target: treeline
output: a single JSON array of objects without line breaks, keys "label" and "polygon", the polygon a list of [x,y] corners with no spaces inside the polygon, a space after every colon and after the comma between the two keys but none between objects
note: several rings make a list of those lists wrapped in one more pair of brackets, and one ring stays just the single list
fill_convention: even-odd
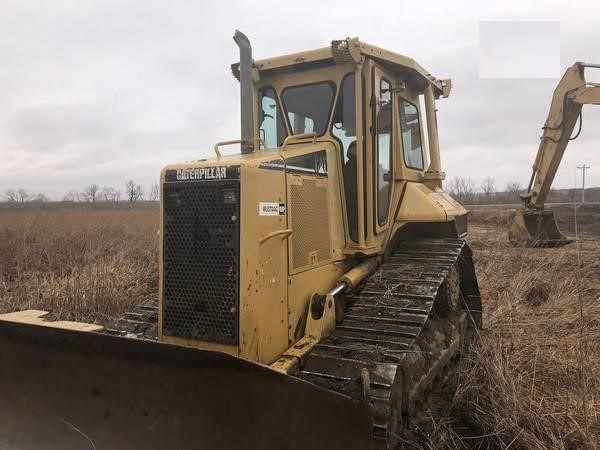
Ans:
[{"label": "treeline", "polygon": [[[128,180],[124,186],[123,195],[120,190],[109,186],[101,186],[94,183],[87,186],[80,190],[71,190],[66,193],[62,199],[63,202],[87,202],[91,203],[100,202],[119,202],[123,201],[133,203],[141,200],[156,201],[159,199],[159,188],[158,183],[152,184],[147,191],[139,184],[132,180]],[[18,189],[9,189],[5,192],[4,201],[10,203],[29,203],[34,202],[41,203],[50,202],[49,198],[44,193],[36,194],[32,194],[22,188]]]},{"label": "treeline", "polygon": [[[526,188],[518,182],[508,182],[502,190],[498,190],[495,180],[489,176],[478,184],[470,178],[460,177],[454,177],[445,182],[444,187],[455,199],[464,204],[508,204],[520,202],[520,194],[526,192]],[[146,190],[139,184],[132,180],[127,180],[122,191],[109,186],[102,187],[97,184],[91,184],[80,190],[69,190],[62,199],[63,202],[84,202],[88,203],[103,202],[125,202],[134,203],[141,200],[154,201],[159,200],[159,186],[156,182]],[[27,192],[24,188],[18,189],[8,189],[5,193],[3,201],[10,203],[45,203],[51,200],[43,193],[34,194]],[[553,203],[582,202],[582,190],[574,188],[568,189],[552,189],[546,202]],[[585,202],[600,202],[600,187],[586,188],[585,197]]]},{"label": "treeline", "polygon": [[[445,190],[461,203],[474,205],[477,204],[503,204],[520,203],[520,194],[527,192],[527,187],[518,182],[510,182],[505,185],[503,189],[498,188],[494,179],[489,176],[479,183],[477,183],[470,178],[460,177],[456,177],[448,180],[444,186]],[[551,189],[546,202],[550,203],[582,202],[582,189],[572,188],[569,189]],[[600,187],[586,188],[585,193],[585,202],[600,202]]]}]

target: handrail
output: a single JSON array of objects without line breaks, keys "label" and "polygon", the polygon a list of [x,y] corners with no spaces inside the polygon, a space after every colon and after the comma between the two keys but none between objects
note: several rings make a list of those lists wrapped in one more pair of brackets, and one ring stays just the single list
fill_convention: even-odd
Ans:
[{"label": "handrail", "polygon": [[293,233],[293,229],[281,229],[283,230],[279,230],[273,231],[260,238],[259,239],[259,244],[262,244],[266,241],[276,236],[281,236],[282,240],[289,236]]},{"label": "handrail", "polygon": [[245,140],[239,139],[238,140],[234,140],[217,142],[214,146],[214,150],[219,160],[222,156],[219,149],[220,146],[231,145],[236,144],[240,144],[245,142]]},{"label": "handrail", "polygon": [[[214,150],[219,160],[222,156],[219,147],[227,145],[240,144],[247,142],[248,141],[241,139],[237,139],[239,140],[234,140],[217,142],[214,146]],[[257,142],[258,140],[258,147],[259,149],[261,144],[267,149],[266,145],[262,139],[258,137]]]},{"label": "handrail", "polygon": [[318,133],[312,132],[309,133],[295,134],[287,136],[284,140],[282,145],[280,151],[283,152],[289,143],[296,140],[300,140],[310,138],[312,138],[312,144],[316,144],[317,134]]}]

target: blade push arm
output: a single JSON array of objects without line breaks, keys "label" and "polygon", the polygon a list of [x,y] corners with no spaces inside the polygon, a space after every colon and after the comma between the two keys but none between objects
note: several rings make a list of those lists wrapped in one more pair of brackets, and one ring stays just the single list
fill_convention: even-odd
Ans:
[{"label": "blade push arm", "polygon": [[[584,104],[600,104],[600,84],[586,82],[583,71],[587,67],[600,68],[600,65],[583,63],[579,62],[568,68],[555,89],[548,117],[543,128],[543,132],[535,161],[533,165],[533,171],[528,188],[528,192],[520,196],[528,209],[543,209],[547,197],[566,148],[569,141],[575,139],[581,130],[581,109]],[[580,125],[576,136],[571,138],[572,133],[578,120]]]}]

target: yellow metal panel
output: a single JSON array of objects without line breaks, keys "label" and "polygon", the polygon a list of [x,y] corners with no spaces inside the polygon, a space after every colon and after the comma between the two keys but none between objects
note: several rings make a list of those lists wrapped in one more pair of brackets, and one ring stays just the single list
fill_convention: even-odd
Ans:
[{"label": "yellow metal panel", "polygon": [[447,212],[443,205],[439,204],[429,195],[435,192],[423,184],[407,182],[401,200],[401,205],[396,220],[398,221],[421,222],[441,222],[449,220]]},{"label": "yellow metal panel", "polygon": [[288,223],[293,232],[289,239],[290,263],[290,273],[325,264],[331,260],[332,253],[331,244],[328,201],[328,179],[316,176],[287,174],[288,188]]},{"label": "yellow metal panel", "polygon": [[287,299],[287,275],[286,266],[281,263],[287,259],[287,239],[289,235],[285,233],[260,242],[267,233],[288,229],[286,213],[278,215],[265,215],[264,211],[259,210],[261,203],[286,204],[284,176],[283,171],[262,169],[248,166],[242,168],[241,179],[241,215],[240,262],[240,356],[264,363],[271,363],[281,355],[289,346],[288,338]]},{"label": "yellow metal panel", "polygon": [[430,199],[434,201],[438,205],[442,207],[446,213],[448,217],[454,217],[458,215],[466,214],[466,209],[459,203],[455,200],[447,193],[443,191],[438,189],[436,192],[428,194]]}]

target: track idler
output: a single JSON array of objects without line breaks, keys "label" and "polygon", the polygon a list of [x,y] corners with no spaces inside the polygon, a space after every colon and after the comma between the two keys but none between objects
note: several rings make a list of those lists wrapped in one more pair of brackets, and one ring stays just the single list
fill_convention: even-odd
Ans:
[{"label": "track idler", "polygon": [[509,239],[513,246],[518,247],[561,247],[575,241],[566,237],[561,233],[557,226],[553,211],[549,210],[517,210],[509,229]]}]

